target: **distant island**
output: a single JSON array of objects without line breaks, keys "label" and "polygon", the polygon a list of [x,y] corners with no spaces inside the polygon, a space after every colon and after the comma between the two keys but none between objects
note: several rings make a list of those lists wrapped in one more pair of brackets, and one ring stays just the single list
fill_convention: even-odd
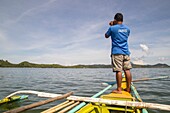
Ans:
[{"label": "distant island", "polygon": [[[69,66],[65,66],[58,64],[39,64],[31,63],[27,61],[22,62],[18,64],[14,64],[9,62],[10,61],[4,60],[0,60],[0,66],[1,68],[5,67],[16,68],[111,68],[111,66],[109,63],[108,65],[104,64],[100,64],[86,65],[77,65]],[[160,63],[153,65],[140,65],[134,64],[132,63],[133,68],[170,68],[170,66],[166,64],[162,64]]]}]

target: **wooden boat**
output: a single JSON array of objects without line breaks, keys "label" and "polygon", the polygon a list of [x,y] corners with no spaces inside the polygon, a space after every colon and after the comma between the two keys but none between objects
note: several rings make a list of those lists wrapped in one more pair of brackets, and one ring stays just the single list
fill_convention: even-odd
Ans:
[{"label": "wooden boat", "polygon": [[[77,113],[120,113],[124,112],[133,113],[148,113],[146,109],[140,108],[142,109],[135,107],[131,107],[124,105],[126,106],[111,105],[103,104],[96,102],[98,103],[90,103],[86,105],[76,112]],[[122,101],[126,101],[130,102],[128,101],[136,102],[134,101],[142,102],[142,101],[138,93],[137,92],[136,88],[132,85],[131,84],[131,89],[132,89],[131,93],[125,92],[127,91],[122,91],[122,94],[118,94],[114,93],[106,94],[100,96],[101,99],[115,100]],[[122,89],[125,89],[126,87],[126,81],[125,76],[122,80]]]}]

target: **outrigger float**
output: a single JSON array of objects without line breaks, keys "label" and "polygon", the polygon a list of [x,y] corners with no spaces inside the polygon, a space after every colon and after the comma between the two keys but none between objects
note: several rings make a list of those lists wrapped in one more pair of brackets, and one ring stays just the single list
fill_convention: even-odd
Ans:
[{"label": "outrigger float", "polygon": [[[43,92],[33,91],[18,91],[9,95],[4,99],[9,99],[13,97],[17,94],[25,93],[30,94],[35,94],[40,97],[48,97],[49,99],[38,102],[28,105],[14,109],[4,112],[5,113],[18,113],[35,107],[39,106],[58,100],[62,99],[66,99],[66,101],[60,104],[41,112],[42,113],[91,113],[148,113],[147,108],[154,109],[170,111],[170,105],[159,104],[142,102],[142,100],[132,82],[131,89],[131,93],[125,92],[127,91],[122,91],[122,94],[117,94],[113,93],[107,94],[102,94],[116,84],[116,82],[111,82],[113,83],[104,83],[108,85],[108,86],[101,91],[91,97],[90,97],[70,96],[74,93],[70,92],[62,95],[60,94],[56,94]],[[149,80],[153,80],[157,79],[168,78],[168,76],[164,76],[162,77],[151,78],[147,78],[136,80],[133,81],[133,82]],[[123,77],[122,82],[122,89],[126,89],[126,81],[125,77]],[[24,98],[23,99],[28,96],[23,96]],[[19,98],[18,100],[22,99],[23,98]],[[21,97],[23,97],[22,96],[18,96]],[[9,102],[11,101],[6,101]]]},{"label": "outrigger float", "polygon": [[28,97],[28,95],[24,95],[18,96],[20,95],[13,95],[15,96],[11,96],[3,99],[1,100],[0,101],[0,105],[7,103],[8,103],[20,100],[27,99]]}]

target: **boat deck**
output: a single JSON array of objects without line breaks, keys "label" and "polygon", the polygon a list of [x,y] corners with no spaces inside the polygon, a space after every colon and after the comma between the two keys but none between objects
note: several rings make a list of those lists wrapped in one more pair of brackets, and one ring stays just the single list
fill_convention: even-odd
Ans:
[{"label": "boat deck", "polygon": [[129,93],[125,91],[122,91],[122,94],[110,93],[111,94],[102,95],[100,98],[111,100],[118,100],[131,101],[135,99],[136,98],[132,97],[133,96]]}]

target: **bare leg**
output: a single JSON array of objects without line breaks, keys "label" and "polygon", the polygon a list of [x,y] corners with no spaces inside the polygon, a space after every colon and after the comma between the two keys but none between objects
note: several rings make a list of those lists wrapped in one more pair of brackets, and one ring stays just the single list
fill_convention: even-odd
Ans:
[{"label": "bare leg", "polygon": [[117,85],[117,89],[112,91],[114,92],[112,93],[122,93],[121,90],[122,90],[121,86],[122,80],[122,72],[116,72],[116,77]]},{"label": "bare leg", "polygon": [[130,90],[132,78],[130,70],[124,70],[126,79],[127,86],[126,91],[129,92],[130,92]]}]

